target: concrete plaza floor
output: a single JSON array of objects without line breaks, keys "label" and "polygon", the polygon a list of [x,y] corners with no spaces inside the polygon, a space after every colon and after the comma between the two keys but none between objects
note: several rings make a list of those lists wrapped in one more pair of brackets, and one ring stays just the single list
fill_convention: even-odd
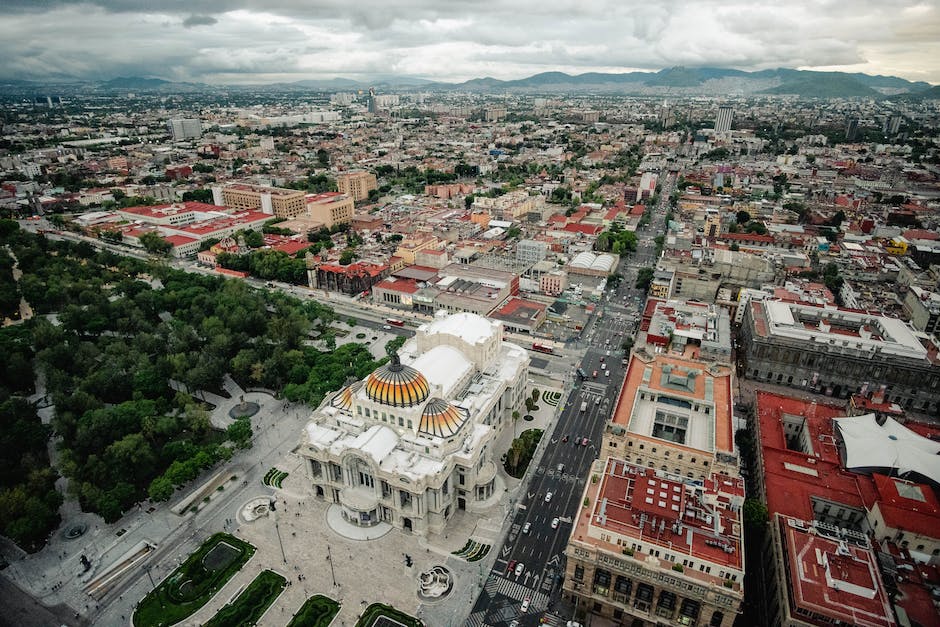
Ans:
[{"label": "concrete plaza floor", "polygon": [[[11,564],[1,574],[45,605],[68,605],[79,616],[62,624],[128,625],[136,603],[214,532],[227,531],[254,544],[258,550],[251,560],[200,610],[181,625],[201,625],[246,586],[261,570],[271,569],[283,574],[291,583],[269,609],[258,625],[284,625],[310,595],[325,594],[343,603],[334,625],[353,625],[367,605],[377,602],[393,605],[435,627],[463,624],[484,582],[508,527],[505,523],[516,501],[521,481],[505,475],[499,462],[497,483],[504,487],[484,512],[456,512],[444,533],[424,538],[393,529],[376,539],[358,540],[332,530],[327,520],[330,504],[316,500],[303,473],[302,460],[294,451],[312,408],[289,403],[262,392],[244,392],[226,380],[226,391],[232,396],[213,410],[212,424],[228,424],[228,410],[241,398],[258,403],[262,409],[252,421],[255,431],[253,448],[237,454],[228,467],[237,478],[196,513],[173,514],[170,507],[201,486],[204,476],[175,495],[169,503],[143,503],[109,526],[99,516],[81,512],[73,500],[63,505],[64,527],[78,523],[88,526],[85,535],[69,541],[58,531],[43,550],[31,556],[9,556]],[[85,593],[85,584],[142,540],[158,548],[119,580],[112,593],[97,601]],[[533,373],[529,386],[558,394],[555,402],[540,401],[531,421],[519,420],[515,429],[546,428],[556,419],[563,401],[558,381]],[[436,565],[445,566],[456,579],[452,592],[440,601],[422,603],[417,595],[420,573]],[[247,523],[240,513],[250,500],[275,496],[280,507],[270,515]],[[453,555],[471,538],[492,547],[486,558],[472,564]],[[279,490],[262,484],[263,475],[273,466],[290,473]],[[508,428],[496,445],[497,459],[510,445],[514,430]],[[94,567],[83,574],[79,556],[85,555]],[[405,566],[405,554],[413,559],[412,567]]]}]

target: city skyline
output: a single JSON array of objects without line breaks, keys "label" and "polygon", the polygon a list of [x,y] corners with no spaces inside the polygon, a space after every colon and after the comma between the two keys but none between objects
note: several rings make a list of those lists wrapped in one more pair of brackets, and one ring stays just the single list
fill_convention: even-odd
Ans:
[{"label": "city skyline", "polygon": [[733,68],[750,71],[780,67],[890,75],[940,84],[940,41],[940,2],[860,2],[847,9],[836,2],[754,3],[673,1],[664,3],[488,2],[484,4],[413,2],[393,9],[382,3],[361,2],[351,5],[330,1],[310,4],[283,0],[266,3],[243,0],[138,3],[130,0],[56,1],[37,3],[13,0],[0,20],[0,53],[6,60],[1,79],[72,79],[101,80],[132,75],[215,84],[247,84],[341,77],[364,80],[383,75],[409,76],[444,82],[459,82],[474,78],[516,79],[549,70],[569,73],[655,71],[672,66]]}]

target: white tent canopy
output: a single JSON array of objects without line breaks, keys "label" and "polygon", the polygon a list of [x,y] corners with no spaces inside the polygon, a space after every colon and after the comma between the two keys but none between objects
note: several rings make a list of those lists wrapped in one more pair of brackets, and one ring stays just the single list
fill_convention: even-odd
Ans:
[{"label": "white tent canopy", "polygon": [[916,433],[889,417],[885,419],[884,424],[879,425],[874,413],[857,416],[833,419],[838,434],[844,444],[844,461],[846,469],[853,470],[882,468],[895,470],[898,475],[903,476],[909,473],[915,473],[940,485],[940,443],[924,437]]}]

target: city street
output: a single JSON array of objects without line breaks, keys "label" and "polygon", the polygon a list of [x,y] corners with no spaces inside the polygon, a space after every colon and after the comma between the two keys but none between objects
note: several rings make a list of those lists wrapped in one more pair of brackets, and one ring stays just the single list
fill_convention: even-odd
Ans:
[{"label": "city street", "polygon": [[[624,278],[618,287],[606,293],[576,345],[583,346],[583,356],[567,375],[567,397],[555,427],[546,431],[543,455],[533,460],[534,470],[530,468],[523,498],[516,504],[508,534],[466,624],[470,627],[506,625],[517,619],[522,627],[538,625],[544,615],[552,624],[563,624],[570,611],[560,611],[560,590],[564,569],[564,553],[592,462],[597,458],[599,445],[608,419],[617,403],[625,376],[623,341],[636,333],[645,301],[645,292],[635,288],[636,272],[642,267],[654,264],[656,255],[654,237],[664,231],[668,200],[677,177],[672,173],[664,180],[659,203],[654,209],[650,224],[640,230],[637,252],[622,261],[620,271]],[[576,373],[578,367],[586,374],[583,380]]]}]

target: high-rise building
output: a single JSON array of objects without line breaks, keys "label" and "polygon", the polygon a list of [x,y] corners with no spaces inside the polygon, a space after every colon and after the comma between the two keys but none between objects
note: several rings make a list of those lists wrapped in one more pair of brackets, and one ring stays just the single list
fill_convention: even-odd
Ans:
[{"label": "high-rise building", "polygon": [[354,201],[358,202],[367,199],[371,190],[377,189],[377,179],[375,175],[369,172],[363,171],[354,171],[339,175],[336,180],[338,191],[351,197]]},{"label": "high-rise building", "polygon": [[719,133],[725,133],[731,130],[733,118],[733,108],[728,105],[723,105],[719,107],[717,116],[715,122],[715,131]]},{"label": "high-rise building", "polygon": [[197,119],[172,119],[167,122],[168,129],[175,141],[200,137],[202,133],[201,121]]},{"label": "high-rise building", "polygon": [[851,141],[856,140],[858,133],[859,120],[857,117],[853,117],[846,120],[845,133],[846,140]]}]

